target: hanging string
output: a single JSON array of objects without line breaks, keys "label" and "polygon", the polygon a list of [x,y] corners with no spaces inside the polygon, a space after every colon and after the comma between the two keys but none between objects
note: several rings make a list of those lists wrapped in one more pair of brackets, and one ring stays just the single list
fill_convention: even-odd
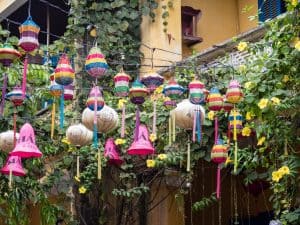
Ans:
[{"label": "hanging string", "polygon": [[13,120],[13,124],[14,138],[14,148],[16,145],[16,139],[17,127],[16,123],[17,119],[17,113],[16,106],[14,106],[14,111]]},{"label": "hanging string", "polygon": [[190,137],[188,137],[187,150],[187,172],[190,172],[190,152],[191,154],[190,149],[190,139],[189,141]]},{"label": "hanging string", "polygon": [[170,111],[169,120],[169,133],[168,131],[169,135],[169,141],[168,145],[171,146],[172,142],[172,124],[171,113]]},{"label": "hanging string", "polygon": [[62,84],[62,93],[60,99],[60,128],[63,129],[64,125],[64,87]]},{"label": "hanging string", "polygon": [[25,56],[24,63],[23,73],[22,84],[22,97],[24,100],[26,93],[26,83],[27,75],[28,59],[28,55],[27,51]]},{"label": "hanging string", "polygon": [[221,188],[221,168],[220,164],[218,164],[217,171],[217,185],[216,194],[218,200],[220,198]]},{"label": "hanging string", "polygon": [[201,142],[201,114],[200,110],[197,110],[197,140],[200,144]]},{"label": "hanging string", "polygon": [[177,141],[176,140],[176,120],[175,113],[173,113],[172,116],[172,123],[173,131],[172,129],[173,135],[173,142]]},{"label": "hanging string", "polygon": [[[94,111],[93,126],[94,126],[93,129],[93,140],[94,148],[97,149],[98,147],[98,141],[97,132],[98,134],[97,127],[97,106],[98,108],[97,103],[97,93],[95,90],[94,95]],[[94,88],[97,84],[97,79],[96,77]]]},{"label": "hanging string", "polygon": [[[80,178],[80,157],[79,153],[78,153],[77,158],[77,162],[76,166],[77,164],[76,174],[77,178]],[[78,151],[79,151],[80,148],[78,148]]]},{"label": "hanging string", "polygon": [[136,107],[136,117],[135,132],[135,136],[134,140],[137,141],[139,136],[139,132],[140,118],[140,112],[138,104]]},{"label": "hanging string", "polygon": [[217,144],[218,140],[218,118],[216,115],[214,119],[215,119],[214,123],[215,121],[215,132],[214,135],[215,133],[214,138],[214,143]]},{"label": "hanging string", "polygon": [[9,166],[9,189],[12,189],[12,178],[13,180],[12,171],[12,166]]},{"label": "hanging string", "polygon": [[97,178],[100,180],[102,177],[102,172],[101,157],[101,151],[99,146],[98,151],[98,158],[97,162],[98,160],[98,165]]},{"label": "hanging string", "polygon": [[31,18],[31,0],[29,0],[28,3],[28,18]]}]

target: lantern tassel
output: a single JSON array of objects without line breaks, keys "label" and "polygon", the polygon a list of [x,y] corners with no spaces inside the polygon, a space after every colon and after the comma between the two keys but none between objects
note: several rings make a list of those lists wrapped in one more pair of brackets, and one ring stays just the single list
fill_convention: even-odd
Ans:
[{"label": "lantern tassel", "polygon": [[101,159],[101,152],[99,147],[98,150],[98,169],[97,173],[98,171],[97,178],[100,180],[102,176]]},{"label": "lantern tassel", "polygon": [[238,150],[237,141],[235,141],[234,157],[234,173],[238,172],[237,171],[238,161],[237,162]]},{"label": "lantern tassel", "polygon": [[199,111],[197,111],[197,140],[200,144],[201,142],[201,112]]},{"label": "lantern tassel", "polygon": [[78,154],[77,156],[77,167],[76,174],[77,178],[80,178],[80,162],[79,159],[80,161],[80,157]]},{"label": "lantern tassel", "polygon": [[16,107],[14,107],[14,111],[13,122],[14,138],[14,148],[16,145],[16,137],[17,127],[16,123],[17,119],[17,112]]},{"label": "lantern tassel", "polygon": [[171,146],[172,142],[172,125],[171,114],[169,117],[169,146]]},{"label": "lantern tassel", "polygon": [[8,77],[6,73],[5,72],[4,77],[2,89],[2,99],[0,109],[0,116],[4,116],[3,115],[5,104],[5,100],[7,85]]},{"label": "lantern tassel", "polygon": [[228,127],[227,136],[228,140],[227,141],[227,145],[230,146],[230,143],[231,139],[230,141],[231,137],[230,124],[229,120],[228,123]]},{"label": "lantern tassel", "polygon": [[12,189],[12,168],[9,168],[9,189]]},{"label": "lantern tassel", "polygon": [[152,133],[156,135],[156,122],[157,118],[156,109],[156,102],[154,99],[153,106],[153,122]]},{"label": "lantern tassel", "polygon": [[25,98],[26,90],[26,85],[27,75],[28,59],[28,54],[27,52],[24,60],[23,76],[22,81],[22,96],[23,100]]},{"label": "lantern tassel", "polygon": [[237,153],[238,149],[237,142],[237,130],[236,119],[237,113],[235,109],[235,105],[234,107],[233,120],[233,129],[234,127],[233,139],[235,143],[234,154],[234,173],[238,172],[237,171]]},{"label": "lantern tassel", "polygon": [[126,109],[124,102],[122,108],[122,112],[121,127],[121,138],[124,138],[125,136],[125,123]]},{"label": "lantern tassel", "polygon": [[94,107],[94,112],[93,127],[93,144],[95,149],[99,148],[98,147],[98,141],[97,132],[98,134],[97,127],[97,106],[98,108],[97,103],[97,97],[95,92]]},{"label": "lantern tassel", "polygon": [[53,140],[54,135],[55,121],[56,108],[55,99],[54,100],[52,106],[52,110],[51,117],[52,115],[51,122],[51,139]]},{"label": "lantern tassel", "polygon": [[63,129],[64,125],[64,89],[63,87],[62,93],[60,99],[60,128]]},{"label": "lantern tassel", "polygon": [[139,108],[137,105],[136,112],[136,117],[135,132],[135,137],[134,139],[135,141],[138,140],[139,132],[139,128],[138,130],[140,123],[140,113]]},{"label": "lantern tassel", "polygon": [[187,152],[187,172],[190,172],[190,141],[188,141]]},{"label": "lantern tassel", "polygon": [[175,121],[176,123],[175,113],[173,113],[172,116],[172,120],[173,134],[173,142],[175,142],[176,138],[176,125]]},{"label": "lantern tassel", "polygon": [[217,181],[216,196],[218,200],[220,198],[221,186],[221,167],[222,166],[218,165],[217,172]]},{"label": "lantern tassel", "polygon": [[219,117],[215,116],[215,132],[214,143],[217,144],[218,138],[218,118]]},{"label": "lantern tassel", "polygon": [[195,142],[196,140],[196,128],[197,114],[195,109],[194,113],[193,126],[192,141]]}]

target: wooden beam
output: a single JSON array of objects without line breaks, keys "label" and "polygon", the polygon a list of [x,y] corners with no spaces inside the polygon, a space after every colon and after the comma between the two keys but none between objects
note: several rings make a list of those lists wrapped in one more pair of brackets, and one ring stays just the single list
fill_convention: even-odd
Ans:
[{"label": "wooden beam", "polygon": [[0,3],[0,22],[6,18],[14,12],[29,0],[1,0]]}]

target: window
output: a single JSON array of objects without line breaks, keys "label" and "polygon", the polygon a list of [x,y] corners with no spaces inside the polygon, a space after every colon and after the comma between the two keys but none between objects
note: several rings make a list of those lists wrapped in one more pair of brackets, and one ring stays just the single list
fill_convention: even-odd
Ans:
[{"label": "window", "polygon": [[202,38],[198,37],[197,32],[197,25],[200,15],[200,10],[193,9],[193,8],[188,6],[184,6],[183,8],[182,6],[182,30],[183,42],[187,44],[189,46],[198,43],[202,41]]},{"label": "window", "polygon": [[258,0],[259,14],[259,21],[262,22],[263,22],[269,19],[272,19],[285,12],[286,12],[286,8],[285,4],[283,0]]}]

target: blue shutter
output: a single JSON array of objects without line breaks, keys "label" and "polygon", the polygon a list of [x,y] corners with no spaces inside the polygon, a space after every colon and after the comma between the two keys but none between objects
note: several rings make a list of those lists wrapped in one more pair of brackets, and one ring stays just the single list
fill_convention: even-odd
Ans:
[{"label": "blue shutter", "polygon": [[259,14],[259,21],[262,22],[263,22],[269,19],[272,19],[285,12],[286,10],[285,5],[283,0],[258,0],[258,6],[260,11]]}]

